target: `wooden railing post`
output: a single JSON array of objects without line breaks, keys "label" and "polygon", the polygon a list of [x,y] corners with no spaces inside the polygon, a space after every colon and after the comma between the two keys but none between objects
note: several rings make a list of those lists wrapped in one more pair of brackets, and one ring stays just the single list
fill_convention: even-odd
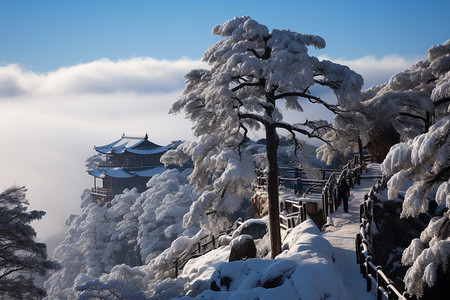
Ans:
[{"label": "wooden railing post", "polygon": [[362,220],[364,212],[364,203],[362,203],[360,204],[359,215],[359,221],[361,225],[362,221]]},{"label": "wooden railing post", "polygon": [[377,290],[377,300],[382,300],[382,279],[380,274],[381,268],[381,266],[377,266],[376,270],[376,274]]},{"label": "wooden railing post", "polygon": [[355,241],[356,260],[356,263],[359,264],[360,262],[361,248],[360,250],[362,238],[360,233],[357,233]]},{"label": "wooden railing post", "polygon": [[[361,250],[360,255],[360,272],[363,276],[363,278],[365,278],[367,277],[365,265],[366,261],[366,258],[363,252]],[[360,246],[365,242],[363,238],[361,235],[362,240]]]},{"label": "wooden railing post", "polygon": [[328,213],[327,215],[334,212],[334,204],[333,206],[331,202],[330,204],[329,191],[329,186],[327,185],[324,190],[324,192],[327,204],[328,204]]},{"label": "wooden railing post", "polygon": [[372,285],[370,270],[370,268],[371,256],[367,256],[369,257],[366,257],[365,263],[366,281],[366,291],[369,292],[371,291]]}]

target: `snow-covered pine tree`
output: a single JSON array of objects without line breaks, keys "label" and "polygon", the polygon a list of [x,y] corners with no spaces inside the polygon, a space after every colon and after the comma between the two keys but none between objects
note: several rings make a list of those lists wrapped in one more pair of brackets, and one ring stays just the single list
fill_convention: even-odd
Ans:
[{"label": "snow-covered pine tree", "polygon": [[41,299],[47,295],[46,291],[40,287],[36,286],[34,281],[37,276],[44,276],[50,270],[59,268],[58,263],[47,260],[47,253],[46,244],[35,242],[36,233],[29,223],[40,218],[46,213],[43,211],[34,211],[27,212],[28,201],[25,198],[26,187],[21,187],[13,186],[0,193],[0,298],[5,299]]},{"label": "snow-covered pine tree", "polygon": [[[403,252],[402,263],[411,266],[406,273],[404,280],[407,291],[420,297],[423,293],[424,285],[433,286],[437,279],[439,272],[449,274],[450,268],[450,134],[450,39],[442,45],[431,47],[428,52],[428,58],[416,64],[409,70],[396,75],[392,78],[402,78],[395,81],[402,82],[406,86],[417,86],[418,91],[423,93],[433,105],[433,113],[436,123],[430,127],[428,131],[406,142],[398,144],[392,147],[382,165],[383,174],[392,175],[388,183],[388,196],[391,200],[396,197],[407,181],[412,181],[412,185],[408,187],[403,201],[402,217],[415,217],[428,210],[430,199],[434,199],[440,206],[443,216],[432,219],[427,228],[421,233],[420,238],[414,239],[409,247]],[[404,94],[410,94],[406,90]]]},{"label": "snow-covered pine tree", "polygon": [[[281,243],[279,226],[277,149],[279,140],[277,130],[283,129],[290,133],[295,142],[297,134],[320,138],[328,126],[322,121],[306,121],[302,123],[291,124],[283,121],[280,105],[284,104],[287,109],[302,111],[302,101],[317,104],[335,113],[343,109],[348,110],[355,109],[359,104],[359,93],[363,82],[362,77],[345,66],[340,65],[308,55],[308,45],[320,49],[325,47],[325,41],[319,36],[298,33],[287,30],[274,30],[270,33],[267,27],[246,16],[234,18],[213,28],[213,34],[225,38],[211,46],[204,54],[203,60],[211,66],[211,70],[193,70],[186,75],[186,86],[182,95],[174,105],[171,111],[175,113],[182,111],[194,122],[194,133],[199,138],[197,142],[183,144],[171,153],[166,162],[183,161],[188,155],[192,155],[194,171],[190,178],[195,184],[200,196],[198,200],[192,204],[190,213],[185,216],[187,222],[199,219],[199,215],[207,211],[225,212],[239,207],[241,187],[248,183],[248,176],[252,176],[247,168],[249,159],[240,149],[249,129],[259,130],[261,126],[265,131],[268,168],[268,188],[272,258],[281,252]],[[312,94],[309,89],[315,85],[331,88],[337,96],[337,104],[331,104]],[[231,180],[234,175],[238,180]]]},{"label": "snow-covered pine tree", "polygon": [[329,162],[333,159],[336,150],[345,154],[350,152],[354,144],[361,138],[363,145],[367,145],[370,139],[369,132],[388,125],[393,127],[399,136],[400,140],[404,142],[427,131],[434,120],[438,120],[446,114],[446,108],[450,97],[447,93],[450,77],[447,68],[450,59],[448,54],[449,40],[442,45],[436,46],[430,48],[426,59],[419,61],[408,69],[392,76],[388,82],[367,89],[361,92],[361,105],[357,111],[346,112],[336,115],[333,126],[335,130],[329,132],[325,137],[333,142],[319,147],[318,154],[322,159]]}]

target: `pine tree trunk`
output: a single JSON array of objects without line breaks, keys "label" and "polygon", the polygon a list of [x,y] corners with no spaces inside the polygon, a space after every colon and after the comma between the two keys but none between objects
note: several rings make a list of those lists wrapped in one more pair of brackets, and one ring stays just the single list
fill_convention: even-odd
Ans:
[{"label": "pine tree trunk", "polygon": [[274,258],[281,253],[281,238],[280,229],[279,210],[278,187],[278,170],[277,153],[279,141],[275,126],[271,124],[266,124],[266,145],[268,165],[268,179],[267,184],[269,208],[269,226],[271,242],[271,246],[272,258]]}]

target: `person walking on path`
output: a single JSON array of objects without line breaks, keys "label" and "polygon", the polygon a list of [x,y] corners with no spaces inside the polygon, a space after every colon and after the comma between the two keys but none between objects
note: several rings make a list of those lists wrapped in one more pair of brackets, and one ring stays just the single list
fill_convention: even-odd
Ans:
[{"label": "person walking on path", "polygon": [[303,185],[301,179],[297,179],[295,185],[295,193],[297,196],[301,196],[303,192]]},{"label": "person walking on path", "polygon": [[341,202],[343,203],[344,211],[347,212],[348,212],[348,200],[350,192],[350,186],[348,185],[346,179],[342,180],[338,189],[339,202]]}]

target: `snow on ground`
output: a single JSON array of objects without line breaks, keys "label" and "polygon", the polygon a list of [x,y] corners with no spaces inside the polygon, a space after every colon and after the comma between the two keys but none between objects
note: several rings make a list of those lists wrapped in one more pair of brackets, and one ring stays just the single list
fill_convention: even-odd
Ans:
[{"label": "snow on ground", "polygon": [[[256,258],[243,261],[228,262],[230,251],[230,246],[222,246],[202,256],[190,260],[185,266],[183,271],[177,279],[166,279],[156,290],[153,299],[164,299],[181,297],[185,299],[277,299],[331,299],[354,300],[374,299],[374,294],[365,292],[366,284],[360,273],[355,254],[355,237],[359,229],[359,206],[365,195],[377,181],[374,176],[382,174],[379,165],[370,164],[364,180],[351,191],[349,202],[349,213],[344,213],[341,207],[334,213],[330,215],[330,221],[324,232],[320,232],[312,220],[308,220],[294,228],[287,231],[282,231],[283,251],[275,260],[260,258]],[[268,234],[264,238],[255,240],[257,247],[269,247]]]},{"label": "snow on ground", "polygon": [[376,184],[376,180],[374,176],[381,175],[380,164],[369,164],[367,173],[363,174],[366,179],[361,179],[361,185],[355,185],[350,193],[349,204],[349,213],[344,213],[342,204],[337,211],[329,215],[329,225],[322,234],[330,242],[334,249],[335,262],[344,280],[344,284],[349,293],[349,299],[374,299],[374,295],[366,292],[366,283],[359,271],[359,266],[356,262],[355,245],[355,237],[359,230],[359,207],[363,200],[365,194],[369,192],[372,186]]},{"label": "snow on ground", "polygon": [[[202,256],[189,261],[178,280],[186,283],[184,290],[186,300],[193,296],[197,299],[287,299],[335,299],[348,300],[348,293],[344,287],[343,280],[333,261],[333,249],[328,241],[322,237],[319,230],[312,220],[308,220],[283,234],[283,251],[275,260],[270,259],[254,258],[244,261],[227,262],[231,246],[221,247]],[[200,294],[193,293],[194,287],[205,290]],[[182,277],[190,279],[188,281],[182,280]],[[262,243],[268,242],[262,238]],[[159,295],[158,297],[165,296],[169,294]]]},{"label": "snow on ground", "polygon": [[296,202],[300,200],[304,201],[305,202],[312,202],[317,204],[317,208],[322,211],[322,194],[320,193],[313,193],[307,194],[300,196],[300,197],[294,194],[291,190],[287,189],[280,189],[279,191],[279,195],[280,201],[282,201],[291,200]]}]

